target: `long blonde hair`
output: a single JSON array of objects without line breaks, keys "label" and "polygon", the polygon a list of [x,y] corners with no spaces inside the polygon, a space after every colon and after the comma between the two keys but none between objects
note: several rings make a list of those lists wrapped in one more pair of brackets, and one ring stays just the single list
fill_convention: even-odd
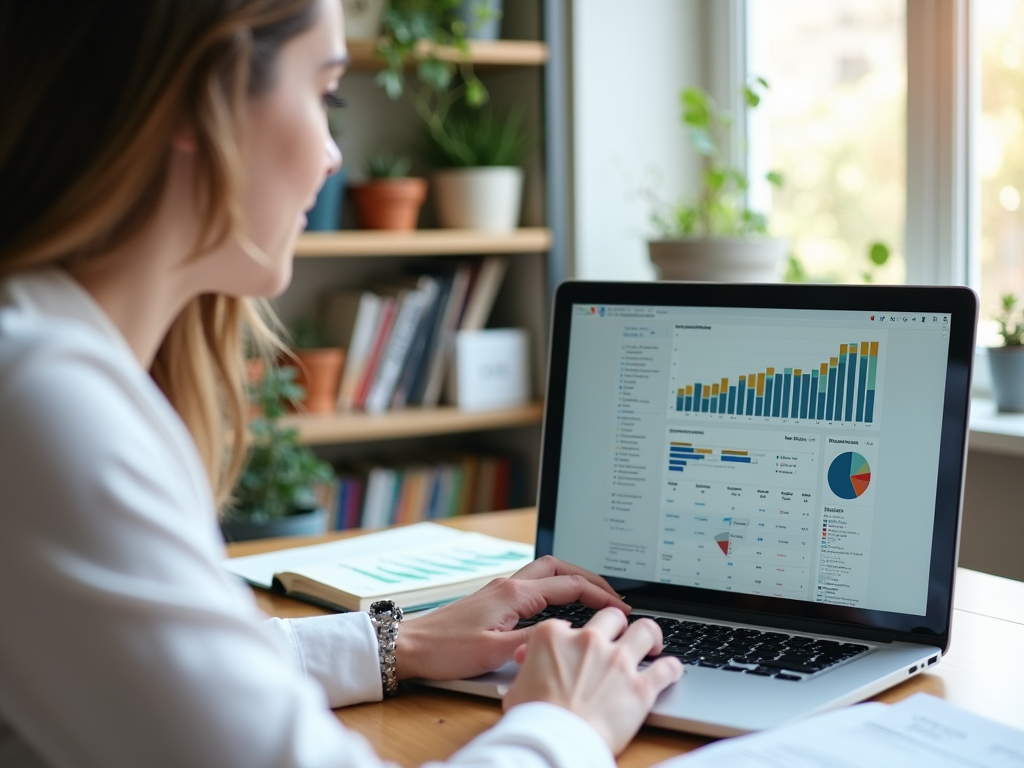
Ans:
[{"label": "long blonde hair", "polygon": [[[200,170],[194,190],[203,215],[194,255],[244,233],[240,202],[243,171],[238,151],[245,101],[273,86],[275,55],[285,41],[314,22],[314,0],[206,0],[202,4],[165,0],[90,2],[62,4],[57,14],[45,3],[5,3],[0,8],[0,98],[7,114],[0,123],[0,278],[42,265],[86,267],[132,237],[149,222],[165,181],[172,132],[185,119],[196,132]],[[150,374],[188,426],[207,470],[219,506],[226,501],[245,460],[247,433],[243,345],[247,338],[273,345],[266,306],[248,299],[209,294],[193,299],[173,322],[156,355]]]}]

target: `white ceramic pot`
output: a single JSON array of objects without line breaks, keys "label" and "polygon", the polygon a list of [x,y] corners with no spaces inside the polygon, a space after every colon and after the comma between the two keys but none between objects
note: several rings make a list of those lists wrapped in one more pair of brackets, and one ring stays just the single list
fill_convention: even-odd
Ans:
[{"label": "white ceramic pot", "polygon": [[432,186],[439,223],[443,227],[476,229],[497,232],[506,232],[515,229],[519,224],[523,182],[523,170],[517,167],[478,167],[470,168],[441,169],[433,173]]},{"label": "white ceramic pot", "polygon": [[1018,413],[1024,412],[1024,347],[1002,347],[988,349],[993,395],[999,412]]},{"label": "white ceramic pot", "polygon": [[343,0],[346,39],[371,39],[375,40],[381,35],[381,23],[387,0]]},{"label": "white ceramic pot", "polygon": [[782,265],[788,250],[788,240],[772,238],[747,239],[735,238],[690,238],[648,241],[649,256],[663,280],[713,281],[718,282],[779,282],[782,272]]}]

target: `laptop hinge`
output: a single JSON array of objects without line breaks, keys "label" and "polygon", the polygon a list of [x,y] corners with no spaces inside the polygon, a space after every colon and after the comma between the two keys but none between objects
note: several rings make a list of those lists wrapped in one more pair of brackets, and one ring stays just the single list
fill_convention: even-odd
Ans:
[{"label": "laptop hinge", "polygon": [[873,642],[891,643],[897,640],[897,631],[833,622],[796,617],[769,615],[759,613],[718,609],[708,606],[674,603],[636,596],[627,596],[625,601],[638,610],[648,610],[737,623],[741,623],[815,634],[834,635]]}]

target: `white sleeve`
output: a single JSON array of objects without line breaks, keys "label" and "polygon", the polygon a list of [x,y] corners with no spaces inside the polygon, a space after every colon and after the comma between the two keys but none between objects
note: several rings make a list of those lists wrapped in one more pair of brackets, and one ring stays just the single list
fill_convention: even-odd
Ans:
[{"label": "white sleeve", "polygon": [[[65,768],[205,768],[370,768],[381,765],[366,741],[339,725],[327,704],[380,697],[374,647],[367,620],[354,616],[266,625],[248,589],[221,568],[222,549],[203,473],[182,425],[147,386],[145,374],[86,345],[46,344],[44,339],[16,353],[7,339],[0,346],[0,457],[0,617],[0,742],[13,733],[25,751],[38,759],[22,763]],[[581,766],[611,764],[589,757],[599,739],[581,720],[543,705],[525,705],[452,757],[452,764],[472,766]],[[295,670],[296,663],[329,691]]]}]

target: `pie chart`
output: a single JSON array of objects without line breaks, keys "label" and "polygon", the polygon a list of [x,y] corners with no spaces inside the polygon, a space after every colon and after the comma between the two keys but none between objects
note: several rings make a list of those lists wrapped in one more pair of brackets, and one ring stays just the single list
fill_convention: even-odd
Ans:
[{"label": "pie chart", "polygon": [[865,457],[856,452],[844,452],[835,458],[829,468],[827,478],[830,489],[839,498],[851,500],[860,497],[870,485],[871,469]]}]

